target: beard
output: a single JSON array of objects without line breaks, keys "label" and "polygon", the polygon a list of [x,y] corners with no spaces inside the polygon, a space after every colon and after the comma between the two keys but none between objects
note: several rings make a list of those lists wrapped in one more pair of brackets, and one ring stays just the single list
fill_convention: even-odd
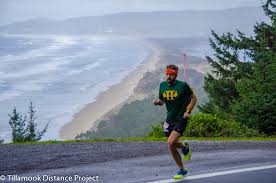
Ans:
[{"label": "beard", "polygon": [[175,79],[172,79],[168,78],[167,81],[169,84],[173,84],[175,81]]}]

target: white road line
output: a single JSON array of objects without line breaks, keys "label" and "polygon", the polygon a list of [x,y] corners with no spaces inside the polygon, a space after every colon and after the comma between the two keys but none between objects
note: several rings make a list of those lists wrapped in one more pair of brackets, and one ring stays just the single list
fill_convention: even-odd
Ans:
[{"label": "white road line", "polygon": [[149,182],[152,183],[163,183],[174,182],[178,182],[188,180],[200,179],[205,178],[218,176],[232,174],[244,172],[259,170],[269,169],[276,168],[276,163],[275,165],[271,165],[263,166],[248,168],[239,169],[224,171],[217,172],[211,173],[209,173],[197,175],[188,176],[182,179],[177,180],[175,179],[170,179],[157,181]]}]

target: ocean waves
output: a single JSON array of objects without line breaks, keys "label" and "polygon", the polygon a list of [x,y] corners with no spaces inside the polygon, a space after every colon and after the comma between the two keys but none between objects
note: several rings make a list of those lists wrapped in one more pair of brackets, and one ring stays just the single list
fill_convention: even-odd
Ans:
[{"label": "ocean waves", "polygon": [[[92,37],[88,38],[62,36],[36,37],[15,37],[9,38],[0,36],[0,41],[5,40],[0,45],[5,51],[0,52],[0,134],[7,134],[4,129],[8,129],[8,115],[15,105],[19,111],[26,112],[28,103],[32,101],[42,122],[38,126],[43,126],[47,121],[51,121],[46,137],[46,139],[58,139],[58,130],[67,122],[69,122],[73,115],[88,103],[93,102],[98,94],[106,90],[111,86],[118,83],[130,72],[145,59],[148,53],[139,41],[133,40],[109,39]],[[6,140],[11,137],[5,135]]]}]

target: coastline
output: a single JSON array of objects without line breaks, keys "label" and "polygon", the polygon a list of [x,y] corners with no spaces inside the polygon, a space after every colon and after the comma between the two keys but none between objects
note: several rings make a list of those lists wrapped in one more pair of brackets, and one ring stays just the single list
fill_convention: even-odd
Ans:
[{"label": "coastline", "polygon": [[85,132],[89,130],[96,130],[98,125],[99,121],[112,111],[117,110],[125,103],[129,100],[134,97],[134,90],[135,88],[143,77],[144,73],[154,71],[158,66],[158,62],[160,58],[161,53],[161,49],[156,45],[147,42],[146,44],[149,50],[149,53],[142,63],[140,64],[132,71],[118,84],[112,86],[108,89],[97,96],[95,101],[84,106],[78,113],[74,114],[73,118],[70,122],[65,124],[59,131],[59,137],[62,139],[74,139],[76,135]]}]

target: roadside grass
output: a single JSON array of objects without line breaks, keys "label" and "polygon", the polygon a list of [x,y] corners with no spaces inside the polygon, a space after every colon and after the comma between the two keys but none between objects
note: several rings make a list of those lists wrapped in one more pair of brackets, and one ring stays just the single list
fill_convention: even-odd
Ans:
[{"label": "roadside grass", "polygon": [[[111,139],[101,139],[81,140],[53,140],[34,142],[26,142],[8,143],[11,144],[57,144],[76,143],[85,143],[104,142],[136,142],[155,141],[166,142],[167,139],[165,138],[113,138]],[[272,136],[274,137],[263,137],[243,138],[223,138],[219,137],[213,138],[193,137],[181,137],[180,140],[188,140],[207,141],[276,141],[276,137]]]}]

